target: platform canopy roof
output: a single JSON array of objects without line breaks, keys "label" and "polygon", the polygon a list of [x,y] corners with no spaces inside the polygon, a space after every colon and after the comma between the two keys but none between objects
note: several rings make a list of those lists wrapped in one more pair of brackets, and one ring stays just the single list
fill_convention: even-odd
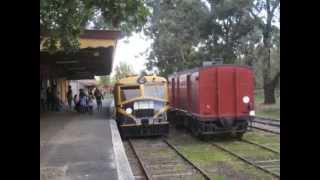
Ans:
[{"label": "platform canopy roof", "polygon": [[69,53],[69,54],[62,50],[58,50],[58,51],[52,54],[47,50],[43,48],[44,39],[40,44],[40,76],[50,79],[64,78],[69,80],[92,79],[96,76],[108,75],[111,73],[115,49],[117,44],[117,40],[122,37],[120,31],[96,30],[86,30],[80,37],[80,50],[75,53]]}]

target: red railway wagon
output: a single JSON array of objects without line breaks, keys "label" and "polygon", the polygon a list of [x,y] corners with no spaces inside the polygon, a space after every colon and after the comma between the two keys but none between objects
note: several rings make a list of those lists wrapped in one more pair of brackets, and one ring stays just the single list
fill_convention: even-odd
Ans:
[{"label": "red railway wagon", "polygon": [[197,135],[208,135],[228,133],[235,137],[241,137],[246,131],[251,116],[254,116],[254,82],[253,71],[249,66],[231,65],[215,65],[211,66],[193,69],[173,74],[168,77],[169,87],[169,97],[170,107],[169,118],[172,124],[185,126],[190,129],[193,134]]}]

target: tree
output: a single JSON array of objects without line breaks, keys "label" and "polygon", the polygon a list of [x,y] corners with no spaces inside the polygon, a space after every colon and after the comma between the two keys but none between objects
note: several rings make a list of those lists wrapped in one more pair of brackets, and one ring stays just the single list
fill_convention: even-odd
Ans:
[{"label": "tree", "polygon": [[117,80],[124,78],[128,76],[134,75],[135,73],[132,67],[128,64],[124,62],[120,62],[120,63],[117,67],[116,65],[114,79]]},{"label": "tree", "polygon": [[232,1],[226,0],[209,0],[210,8],[210,12],[207,19],[207,23],[205,25],[202,29],[206,35],[203,48],[203,52],[208,59],[212,58],[212,54],[214,54],[214,57],[222,58],[225,64],[235,64],[237,57],[237,51],[241,45],[241,39],[249,34],[254,28],[254,20],[250,17],[249,13],[246,9],[250,6],[251,0],[236,0]]},{"label": "tree", "polygon": [[[278,82],[280,78],[280,69],[277,69],[276,72],[272,72],[271,53],[272,55],[272,34],[275,29],[272,24],[275,18],[276,13],[279,8],[280,4],[280,0],[254,0],[251,10],[250,8],[250,13],[256,20],[259,24],[260,29],[262,30],[263,40],[263,45],[261,49],[261,53],[263,68],[263,75],[264,101],[265,104],[273,104],[276,102],[275,95],[275,89]],[[266,16],[262,15],[264,11]]]},{"label": "tree", "polygon": [[279,27],[274,25],[274,21],[279,19],[276,17],[279,13],[280,0],[207,0],[209,7],[204,5],[203,1],[185,0],[173,0],[171,1],[148,1],[148,5],[152,8],[152,15],[148,23],[146,30],[146,34],[153,39],[152,47],[149,53],[147,66],[149,70],[156,66],[159,70],[161,75],[166,75],[173,72],[198,66],[201,66],[203,61],[214,60],[218,58],[223,60],[225,64],[246,64],[255,68],[257,86],[264,88],[265,100],[265,104],[275,103],[274,91],[280,80],[280,40]]},{"label": "tree", "polygon": [[203,61],[211,61],[217,58],[223,59],[224,63],[232,64],[236,62],[237,56],[237,52],[241,43],[241,38],[247,36],[254,28],[254,20],[246,9],[251,5],[251,0],[238,0],[234,1],[220,0],[209,0],[210,8],[206,6],[203,2],[196,0],[175,0],[173,1],[155,1],[149,4],[153,9],[153,13],[149,25],[146,29],[146,34],[154,40],[151,51],[149,55],[147,66],[149,70],[155,66],[159,68],[161,75],[166,75],[176,71],[201,66]]},{"label": "tree", "polygon": [[159,69],[159,73],[164,76],[176,71],[193,67],[199,64],[198,59],[194,58],[195,52],[195,48],[200,41],[200,36],[201,36],[199,28],[204,21],[204,17],[208,14],[207,9],[204,4],[197,0],[175,0],[171,1],[148,1],[148,5],[152,8],[153,13],[145,30],[146,35],[153,39],[152,47],[149,53],[147,66],[148,70],[152,70],[154,66]]},{"label": "tree", "polygon": [[113,84],[113,79],[109,76],[99,76],[99,81],[98,81],[100,85],[109,85]]},{"label": "tree", "polygon": [[[146,22],[149,12],[145,5],[143,0],[75,0],[40,0],[40,43],[44,39],[44,46],[51,50],[56,50],[58,42],[60,42],[61,48],[67,51],[76,51],[79,47],[79,36],[86,27],[87,29],[90,22],[100,29],[118,29],[123,31],[124,33],[129,34],[134,31],[140,31]],[[47,40],[42,35],[46,33]]]}]

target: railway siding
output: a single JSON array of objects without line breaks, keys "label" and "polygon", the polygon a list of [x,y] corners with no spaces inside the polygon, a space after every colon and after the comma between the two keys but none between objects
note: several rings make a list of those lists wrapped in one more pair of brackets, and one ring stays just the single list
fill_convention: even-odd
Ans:
[{"label": "railway siding", "polygon": [[270,133],[257,130],[252,130],[254,131],[246,132],[248,133],[244,134],[243,139],[251,141],[258,144],[263,145],[270,148],[275,150],[279,152],[280,152],[280,137],[279,135]]},{"label": "railway siding", "polygon": [[240,155],[237,151],[231,150],[223,145],[222,145],[219,143],[213,143],[211,144],[218,148],[245,162],[269,174],[270,174],[275,177],[280,179],[280,156],[278,157],[276,156],[270,159],[271,158],[265,159],[256,159],[251,157],[247,157]]},{"label": "railway siding", "polygon": [[[136,178],[137,179],[182,179],[207,179],[195,168],[186,161],[168,144],[164,140],[160,139],[139,139],[135,140],[130,140],[125,144],[130,144],[132,152],[130,156],[132,157],[135,153],[135,156],[140,165],[140,169],[143,171],[137,172],[139,171],[134,172]],[[132,163],[133,161],[130,157],[130,163],[136,165],[138,163]],[[137,169],[134,167],[134,171]],[[141,172],[145,175],[143,176]]]},{"label": "railway siding", "polygon": [[[179,151],[187,157],[191,161],[203,170],[209,175],[211,179],[229,179],[233,180],[256,179],[276,179],[271,175],[266,173],[244,162],[212,145],[210,142],[203,142],[187,133],[182,131],[171,129],[170,131],[171,133],[169,138],[170,142],[176,146]],[[269,156],[272,157],[272,152]]]},{"label": "railway siding", "polygon": [[[182,130],[177,130],[172,128],[168,137],[164,142],[162,139],[146,138],[132,140],[134,148],[140,159],[141,163],[139,163],[133,152],[129,153],[129,159],[132,169],[136,179],[196,179],[229,179],[233,180],[262,179],[277,179],[280,174],[280,139],[278,135],[257,130],[253,130],[245,134],[242,141],[237,141],[233,139],[227,139],[202,141],[192,136],[189,132]],[[218,147],[212,146],[215,142],[226,149],[231,151],[238,156],[231,154]],[[130,148],[129,142],[125,141],[124,145]],[[189,161],[198,168],[193,168],[187,161]],[[209,178],[207,178],[200,173],[202,172]],[[146,173],[142,172],[144,168]],[[145,174],[149,174],[147,178]],[[164,143],[167,141],[169,144]]]},{"label": "railway siding", "polygon": [[255,129],[259,129],[259,130],[271,133],[278,134],[279,136],[280,132],[280,121],[275,121],[277,120],[263,118],[263,119],[260,117],[255,117],[250,123],[250,127],[254,128]]}]

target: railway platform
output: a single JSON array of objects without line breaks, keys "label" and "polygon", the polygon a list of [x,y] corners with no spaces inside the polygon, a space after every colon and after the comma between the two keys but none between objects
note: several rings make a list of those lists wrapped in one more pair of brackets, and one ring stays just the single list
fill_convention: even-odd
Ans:
[{"label": "railway platform", "polygon": [[[116,124],[115,120],[108,118],[106,108],[100,113],[95,111],[93,115],[85,114],[81,114],[74,112],[69,112],[45,113],[40,115],[40,180],[118,180],[129,180],[134,179]],[[104,101],[102,106],[107,107],[111,101]]]}]

